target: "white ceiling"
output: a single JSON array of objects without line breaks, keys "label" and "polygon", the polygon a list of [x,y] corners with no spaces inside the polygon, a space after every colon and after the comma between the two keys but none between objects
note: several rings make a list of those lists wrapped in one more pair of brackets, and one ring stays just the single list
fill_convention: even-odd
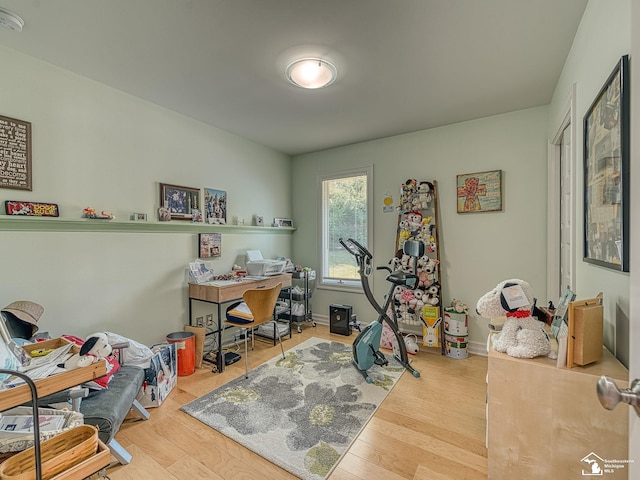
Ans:
[{"label": "white ceiling", "polygon": [[[55,0],[0,0],[0,6],[20,15],[26,23],[21,34],[0,28],[0,44],[59,66],[290,155],[295,155],[445,125],[540,105],[548,104],[588,0]],[[285,65],[298,56],[319,56],[331,60],[338,68],[338,81],[323,90],[303,90],[288,83],[284,76]]]}]

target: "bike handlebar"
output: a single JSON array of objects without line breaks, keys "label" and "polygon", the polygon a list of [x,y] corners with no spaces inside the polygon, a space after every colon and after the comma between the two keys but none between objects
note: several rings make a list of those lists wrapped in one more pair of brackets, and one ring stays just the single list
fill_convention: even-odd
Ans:
[{"label": "bike handlebar", "polygon": [[341,238],[340,237],[339,241],[342,246],[350,253],[355,256],[359,256],[371,260],[373,255],[364,247],[352,238],[347,239],[346,241]]}]

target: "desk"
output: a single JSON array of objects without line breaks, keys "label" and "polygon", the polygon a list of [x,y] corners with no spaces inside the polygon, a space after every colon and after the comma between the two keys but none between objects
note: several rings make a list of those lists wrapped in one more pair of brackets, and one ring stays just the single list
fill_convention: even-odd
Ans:
[{"label": "desk", "polygon": [[291,285],[291,273],[285,273],[262,278],[258,280],[252,279],[245,279],[241,281],[222,285],[210,284],[189,284],[189,326],[192,322],[192,301],[195,300],[217,305],[218,326],[217,333],[218,338],[217,340],[218,350],[216,358],[217,368],[220,373],[224,370],[224,362],[221,353],[223,322],[222,306],[223,304],[241,300],[244,292],[250,289],[271,287],[281,283],[283,287]]},{"label": "desk", "polygon": [[[620,388],[627,387],[628,370],[604,347],[602,360],[586,366],[570,369],[556,367],[556,361],[545,357],[530,359],[513,358],[490,348],[488,359],[488,478],[495,480],[520,478],[579,479],[590,466],[582,460],[590,451],[604,459],[628,459],[628,407],[621,405],[611,412],[600,406],[596,392],[596,385],[600,375],[607,375],[616,379]],[[604,473],[604,478],[627,480],[629,469],[625,466],[614,473]]]}]

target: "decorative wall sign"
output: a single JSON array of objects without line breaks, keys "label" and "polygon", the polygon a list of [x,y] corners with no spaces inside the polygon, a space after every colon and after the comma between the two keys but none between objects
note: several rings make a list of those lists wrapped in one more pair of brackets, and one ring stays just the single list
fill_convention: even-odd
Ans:
[{"label": "decorative wall sign", "polygon": [[192,209],[200,209],[200,189],[166,184],[160,183],[160,203],[161,207],[169,208],[171,219],[184,220],[192,220],[193,216]]},{"label": "decorative wall sign", "polygon": [[502,211],[502,170],[495,170],[461,175],[457,175],[457,213],[470,213],[496,211]]},{"label": "decorative wall sign", "polygon": [[200,233],[199,236],[199,257],[204,258],[221,257],[221,233]]},{"label": "decorative wall sign", "polygon": [[629,101],[628,56],[623,56],[609,77],[584,117],[584,261],[593,264],[626,272],[629,271],[629,213],[630,207],[629,184],[629,149],[630,141],[629,120],[630,116]]},{"label": "decorative wall sign", "polygon": [[226,191],[208,188],[204,188],[204,199],[205,221],[210,224],[227,224],[227,195]]},{"label": "decorative wall sign", "polygon": [[59,212],[58,205],[51,203],[30,202],[16,201],[5,201],[5,213],[8,215],[36,216],[59,217]]},{"label": "decorative wall sign", "polygon": [[31,160],[32,156],[31,145],[31,123],[16,119],[3,116],[0,116],[0,188],[6,188],[32,191],[32,177]]}]

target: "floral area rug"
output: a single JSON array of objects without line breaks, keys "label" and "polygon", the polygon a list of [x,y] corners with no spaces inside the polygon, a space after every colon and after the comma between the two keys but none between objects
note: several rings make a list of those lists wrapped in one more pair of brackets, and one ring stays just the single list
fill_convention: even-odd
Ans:
[{"label": "floral area rug", "polygon": [[352,364],[351,346],[316,338],[312,338],[285,352],[285,360],[279,355],[249,372],[249,380],[242,376],[181,407],[183,411],[300,478],[311,480],[319,480],[327,477],[403,373],[404,368],[388,354],[389,363],[385,368],[375,365],[368,371],[374,382],[369,385]]}]

